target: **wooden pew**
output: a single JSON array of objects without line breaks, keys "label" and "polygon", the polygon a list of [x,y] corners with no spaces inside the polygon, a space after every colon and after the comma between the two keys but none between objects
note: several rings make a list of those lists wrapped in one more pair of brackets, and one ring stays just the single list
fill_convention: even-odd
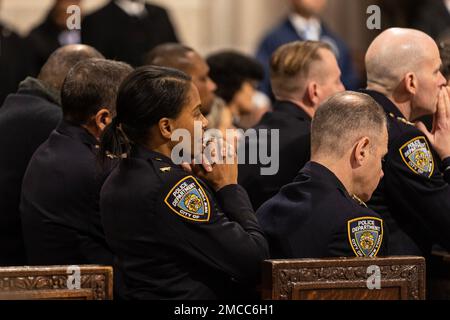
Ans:
[{"label": "wooden pew", "polygon": [[[421,257],[390,257],[388,258],[347,258],[325,259],[275,260],[270,260],[263,263],[262,299],[267,300],[425,300],[426,272],[425,259]],[[380,273],[380,289],[373,289],[373,276],[375,271],[367,268],[378,265]],[[368,288],[368,278],[371,284],[372,290]]]},{"label": "wooden pew", "polygon": [[76,275],[70,266],[47,266],[37,267],[33,266],[15,267],[4,267],[0,268],[0,300],[64,300],[68,299],[85,300],[112,300],[113,296],[113,268],[108,266],[84,265],[79,265],[79,283],[74,280]]}]

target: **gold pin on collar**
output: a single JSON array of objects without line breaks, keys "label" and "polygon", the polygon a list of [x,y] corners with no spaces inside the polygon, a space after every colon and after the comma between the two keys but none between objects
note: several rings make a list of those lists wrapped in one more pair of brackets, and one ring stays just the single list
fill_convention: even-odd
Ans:
[{"label": "gold pin on collar", "polygon": [[399,121],[403,123],[408,125],[415,126],[414,123],[411,122],[402,117],[396,117],[393,113],[389,113],[389,115],[390,117]]},{"label": "gold pin on collar", "polygon": [[356,201],[357,203],[358,201],[358,204],[364,207],[368,208],[368,207],[365,202],[360,199],[360,198],[355,195],[352,195],[352,199]]},{"label": "gold pin on collar", "polygon": [[162,167],[164,168],[160,168],[160,171],[164,173],[170,172],[171,171],[171,167]]}]

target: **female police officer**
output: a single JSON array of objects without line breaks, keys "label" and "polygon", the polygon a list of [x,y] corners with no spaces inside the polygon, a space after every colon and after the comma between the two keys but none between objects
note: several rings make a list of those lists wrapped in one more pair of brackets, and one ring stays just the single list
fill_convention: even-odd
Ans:
[{"label": "female police officer", "polygon": [[147,66],[135,70],[122,84],[117,97],[117,116],[104,132],[101,149],[103,155],[122,158],[119,163],[103,186],[100,203],[103,223],[107,240],[117,258],[117,266],[124,279],[123,296],[127,298],[148,299],[209,299],[235,297],[258,282],[261,262],[268,257],[268,247],[246,193],[237,183],[237,164],[214,164],[210,173],[195,167],[196,175],[189,174],[171,161],[171,154],[175,145],[170,138],[176,129],[185,129],[194,137],[194,121],[201,121],[203,128],[208,124],[200,111],[200,101],[198,91],[188,76],[180,71],[161,67]]}]

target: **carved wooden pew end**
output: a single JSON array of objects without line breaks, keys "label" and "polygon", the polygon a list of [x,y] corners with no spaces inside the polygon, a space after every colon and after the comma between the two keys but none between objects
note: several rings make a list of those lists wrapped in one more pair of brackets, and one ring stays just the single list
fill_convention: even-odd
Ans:
[{"label": "carved wooden pew end", "polygon": [[59,299],[94,300],[112,300],[113,296],[113,269],[109,266],[82,265],[78,266],[44,266],[4,267],[0,268],[0,300],[50,300]]},{"label": "carved wooden pew end", "polygon": [[372,258],[347,258],[325,259],[275,260],[271,260],[263,262],[263,273],[262,298],[266,300],[425,300],[425,282],[426,272],[425,259],[421,257],[404,257]]}]

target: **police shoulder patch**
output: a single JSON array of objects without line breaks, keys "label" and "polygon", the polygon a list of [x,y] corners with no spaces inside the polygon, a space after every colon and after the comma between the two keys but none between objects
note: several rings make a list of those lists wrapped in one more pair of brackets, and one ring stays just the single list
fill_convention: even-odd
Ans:
[{"label": "police shoulder patch", "polygon": [[434,161],[433,156],[429,147],[427,140],[422,136],[413,139],[404,144],[399,150],[402,159],[411,171],[412,170],[415,174],[429,178],[432,176],[434,169]]},{"label": "police shoulder patch", "polygon": [[383,239],[383,220],[375,217],[361,217],[348,221],[348,238],[353,251],[357,257],[376,257],[377,254],[381,246]]},{"label": "police shoulder patch", "polygon": [[180,180],[170,191],[164,200],[164,201],[169,208],[178,215],[185,219],[197,222],[208,222],[210,218],[210,203],[207,194],[197,180],[191,175]]}]

